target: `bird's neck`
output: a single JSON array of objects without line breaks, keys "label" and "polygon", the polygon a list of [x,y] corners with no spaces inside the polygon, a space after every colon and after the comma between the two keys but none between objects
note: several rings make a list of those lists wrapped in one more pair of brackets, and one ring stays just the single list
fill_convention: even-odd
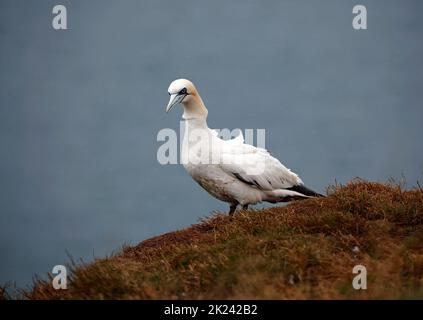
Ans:
[{"label": "bird's neck", "polygon": [[193,126],[199,127],[203,127],[207,128],[207,119],[208,111],[205,106],[201,98],[198,94],[192,94],[189,100],[183,102],[184,112],[182,118],[186,120],[188,125],[189,122]]},{"label": "bird's neck", "polygon": [[189,100],[183,102],[184,112],[182,117],[185,121],[185,127],[183,140],[182,145],[182,161],[184,165],[188,163],[189,155],[191,150],[195,150],[195,148],[190,148],[201,141],[208,141],[213,138],[210,135],[212,131],[208,128],[207,121],[207,116],[208,112],[201,98],[196,94],[191,96]]}]

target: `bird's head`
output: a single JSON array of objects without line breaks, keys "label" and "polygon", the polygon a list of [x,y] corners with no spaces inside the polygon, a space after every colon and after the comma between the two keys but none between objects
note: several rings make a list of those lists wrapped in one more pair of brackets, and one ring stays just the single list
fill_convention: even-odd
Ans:
[{"label": "bird's head", "polygon": [[197,91],[195,87],[191,81],[184,79],[177,79],[172,82],[169,87],[168,91],[170,98],[169,102],[166,108],[166,112],[169,112],[175,105],[180,103],[187,104],[195,97],[197,96]]}]

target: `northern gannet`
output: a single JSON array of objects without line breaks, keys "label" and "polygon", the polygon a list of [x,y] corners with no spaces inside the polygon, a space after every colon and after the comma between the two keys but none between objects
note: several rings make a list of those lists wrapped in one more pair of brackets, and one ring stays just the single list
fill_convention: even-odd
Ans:
[{"label": "northern gannet", "polygon": [[197,183],[216,198],[230,204],[230,216],[234,213],[238,205],[242,205],[243,209],[247,209],[249,204],[254,204],[264,201],[274,203],[323,196],[306,187],[300,178],[266,150],[245,144],[242,134],[231,140],[224,140],[219,138],[216,131],[209,129],[206,121],[208,112],[195,86],[191,81],[184,79],[179,79],[172,82],[168,89],[170,100],[166,108],[167,114],[176,104],[182,103],[184,111],[182,116],[185,121],[185,131],[182,146],[182,162],[186,170]]}]

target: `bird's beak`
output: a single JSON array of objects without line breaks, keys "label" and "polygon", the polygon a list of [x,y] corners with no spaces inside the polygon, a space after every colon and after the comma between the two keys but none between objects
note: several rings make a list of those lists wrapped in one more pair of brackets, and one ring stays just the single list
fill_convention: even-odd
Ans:
[{"label": "bird's beak", "polygon": [[182,95],[175,94],[171,94],[169,102],[166,108],[166,113],[168,113],[176,104],[181,103],[183,99],[184,99],[186,95],[180,94]]}]

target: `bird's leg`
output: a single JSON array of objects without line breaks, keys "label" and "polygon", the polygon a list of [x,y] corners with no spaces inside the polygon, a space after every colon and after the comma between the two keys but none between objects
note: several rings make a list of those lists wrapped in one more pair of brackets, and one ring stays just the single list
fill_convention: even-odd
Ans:
[{"label": "bird's leg", "polygon": [[232,216],[234,213],[237,207],[237,204],[231,204],[230,207],[229,215]]},{"label": "bird's leg", "polygon": [[243,210],[248,210],[248,204],[246,204],[242,206]]}]

